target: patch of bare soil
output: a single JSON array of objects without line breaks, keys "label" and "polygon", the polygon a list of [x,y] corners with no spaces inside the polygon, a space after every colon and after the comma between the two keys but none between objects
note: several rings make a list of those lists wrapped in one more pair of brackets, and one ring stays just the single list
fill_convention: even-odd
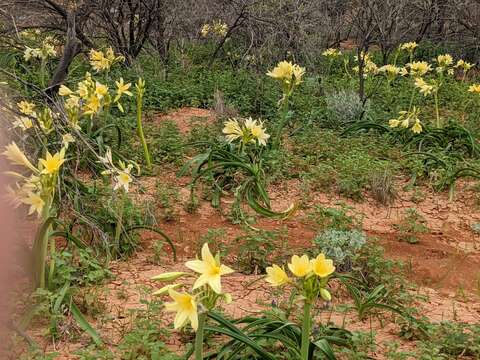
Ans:
[{"label": "patch of bare soil", "polygon": [[155,124],[159,124],[166,121],[171,121],[176,123],[181,134],[185,134],[189,132],[193,124],[209,124],[215,121],[216,117],[213,111],[207,109],[193,108],[189,107],[185,107],[175,111],[164,114],[156,114],[150,119],[146,120]]}]

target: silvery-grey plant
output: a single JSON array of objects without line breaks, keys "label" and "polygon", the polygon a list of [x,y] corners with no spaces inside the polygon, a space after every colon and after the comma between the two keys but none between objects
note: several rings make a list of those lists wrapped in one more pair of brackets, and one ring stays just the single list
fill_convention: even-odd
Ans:
[{"label": "silvery-grey plant", "polygon": [[363,119],[367,116],[370,109],[370,105],[368,100],[363,102],[355,91],[350,89],[342,89],[340,90],[331,92],[326,95],[326,101],[328,113],[328,118],[326,121],[325,125],[332,128],[340,128],[348,126],[350,124],[354,123]]},{"label": "silvery-grey plant", "polygon": [[355,230],[345,230],[327,229],[318,233],[314,239],[314,244],[320,248],[327,258],[331,258],[336,265],[339,271],[347,271],[351,270],[352,260],[357,252],[363,247],[366,242],[367,238],[363,231]]}]

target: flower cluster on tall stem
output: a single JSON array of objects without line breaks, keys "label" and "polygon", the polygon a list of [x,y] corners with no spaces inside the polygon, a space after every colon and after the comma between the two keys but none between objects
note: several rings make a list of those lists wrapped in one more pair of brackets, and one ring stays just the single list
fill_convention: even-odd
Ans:
[{"label": "flower cluster on tall stem", "polygon": [[327,258],[322,253],[312,260],[306,255],[299,256],[297,255],[292,256],[290,263],[287,264],[288,268],[294,277],[290,278],[283,267],[274,264],[270,267],[266,267],[266,281],[276,287],[291,286],[296,288],[299,292],[304,303],[304,309],[302,323],[301,348],[301,360],[308,360],[312,320],[311,310],[315,303],[320,297],[327,301],[331,301],[331,296],[329,292],[326,288],[330,277],[335,271],[335,267],[332,260]]},{"label": "flower cluster on tall stem", "polygon": [[174,281],[183,277],[190,276],[196,277],[192,288],[190,292],[177,292],[177,288],[185,287],[185,284],[169,284],[154,293],[154,295],[163,295],[168,294],[173,301],[165,304],[165,310],[175,313],[174,328],[179,329],[189,324],[196,333],[195,344],[195,353],[194,360],[203,360],[203,337],[204,329],[207,313],[215,308],[219,300],[223,299],[227,304],[232,301],[230,294],[222,292],[221,277],[233,273],[233,269],[221,263],[219,254],[214,256],[210,251],[207,242],[202,246],[201,253],[201,258],[194,260],[188,261],[184,264],[188,269],[192,270],[195,274],[184,272],[173,272],[160,274],[152,278],[152,280],[163,281]]},{"label": "flower cluster on tall stem", "polygon": [[[52,207],[55,195],[58,176],[61,168],[65,160],[65,147],[53,155],[47,150],[44,157],[38,160],[38,165],[34,166],[24,153],[20,149],[14,141],[11,144],[7,145],[3,154],[13,165],[20,166],[29,171],[29,176],[19,172],[10,171],[7,173],[18,179],[13,188],[9,187],[7,191],[14,205],[18,206],[22,204],[29,206],[28,215],[37,213],[38,217],[42,219],[43,224],[53,215],[54,211]],[[45,270],[47,254],[48,242],[51,231],[51,226],[47,227],[35,250],[35,261],[34,278],[38,287],[45,288],[46,282],[46,274]]]},{"label": "flower cluster on tall stem", "polygon": [[280,145],[282,133],[284,128],[287,124],[288,120],[288,112],[289,100],[295,89],[297,87],[302,83],[303,76],[305,75],[305,68],[288,61],[282,61],[272,70],[266,73],[268,76],[281,82],[282,86],[283,94],[282,98],[279,102],[280,116],[280,120],[274,135],[272,147],[276,148]]}]

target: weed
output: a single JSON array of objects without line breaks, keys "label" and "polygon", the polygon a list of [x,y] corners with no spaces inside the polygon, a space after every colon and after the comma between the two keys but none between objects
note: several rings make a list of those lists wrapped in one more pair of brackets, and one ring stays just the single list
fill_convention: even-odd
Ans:
[{"label": "weed", "polygon": [[370,179],[370,187],[373,198],[381,204],[384,205],[389,205],[393,203],[397,195],[396,192],[392,174],[389,170],[385,169],[385,170],[377,172],[372,175]]},{"label": "weed", "polygon": [[183,137],[181,135],[177,125],[172,121],[163,121],[154,128],[150,128],[147,133],[151,139],[152,158],[157,162],[162,163],[173,163],[179,165],[183,159]]},{"label": "weed", "polygon": [[248,229],[246,234],[238,237],[234,240],[238,249],[237,267],[238,271],[248,274],[257,274],[265,272],[266,267],[270,265],[272,257],[275,255],[289,256],[285,254],[286,246],[286,234],[285,230],[275,231],[268,231],[264,230],[258,231]]},{"label": "weed", "polygon": [[419,243],[418,242],[417,234],[421,234],[428,233],[429,229],[425,224],[425,218],[420,214],[414,208],[410,208],[405,210],[405,215],[401,222],[396,226],[400,234],[399,238],[401,241],[405,241],[411,244]]},{"label": "weed", "polygon": [[179,192],[177,188],[171,185],[166,184],[158,180],[156,183],[155,200],[158,206],[161,210],[160,216],[163,221],[171,221],[175,220],[178,216],[177,209],[176,211],[175,206],[179,200]]},{"label": "weed", "polygon": [[362,224],[362,217],[359,213],[355,212],[353,208],[341,203],[340,203],[338,207],[333,208],[328,208],[317,205],[314,205],[312,210],[307,217],[310,222],[312,222],[321,229],[327,229],[342,230],[346,231],[354,229],[360,229]]}]

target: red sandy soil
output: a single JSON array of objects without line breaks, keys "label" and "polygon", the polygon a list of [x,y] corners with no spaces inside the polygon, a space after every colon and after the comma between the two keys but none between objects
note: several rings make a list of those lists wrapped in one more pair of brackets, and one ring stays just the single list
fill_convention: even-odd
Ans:
[{"label": "red sandy soil", "polygon": [[[480,222],[480,210],[467,182],[457,186],[455,201],[448,201],[448,194],[434,194],[424,191],[426,198],[416,203],[412,201],[412,194],[400,191],[396,201],[390,206],[380,206],[367,195],[364,201],[359,203],[340,198],[334,194],[316,193],[311,196],[309,205],[334,206],[340,201],[353,207],[355,211],[363,215],[363,228],[369,235],[377,237],[384,247],[388,257],[402,260],[408,264],[408,276],[419,285],[418,292],[429,297],[427,302],[419,304],[420,314],[429,317],[432,321],[451,320],[475,323],[480,322],[480,249],[479,236],[471,230],[471,225]],[[104,287],[105,293],[101,298],[112,321],[103,323],[93,321],[109,346],[114,347],[131,322],[129,310],[145,307],[139,301],[142,286],[152,289],[160,286],[149,279],[160,272],[183,269],[183,262],[194,257],[199,247],[199,238],[210,229],[225,228],[224,244],[228,244],[242,231],[238,225],[233,225],[222,211],[211,207],[209,202],[200,201],[198,210],[192,214],[186,212],[181,204],[176,207],[176,219],[158,224],[175,242],[179,260],[174,264],[170,257],[162,261],[162,267],[152,263],[153,252],[152,245],[158,238],[155,234],[143,233],[141,250],[126,261],[120,261],[110,264],[115,277]],[[259,276],[236,274],[225,279],[224,286],[233,294],[234,304],[226,306],[226,311],[234,317],[263,310],[262,302],[270,303],[275,294],[261,281],[248,285]],[[382,360],[383,342],[394,339],[398,340],[398,325],[391,323],[384,327],[378,320],[360,322],[353,313],[341,314],[332,310],[322,311],[321,320],[330,320],[351,330],[376,330],[379,347],[372,357]],[[309,247],[316,230],[305,221],[305,213],[299,210],[293,217],[285,221],[257,218],[256,227],[269,230],[286,227],[289,251]],[[425,217],[430,233],[418,235],[419,242],[415,244],[399,241],[399,235],[395,225],[400,223],[407,208],[414,208]],[[139,201],[153,199],[157,180],[170,184],[179,188],[182,205],[189,199],[188,177],[177,178],[171,170],[160,177],[141,178],[138,185],[147,190],[137,197]],[[154,123],[169,119],[176,122],[183,133],[188,132],[193,121],[214,122],[215,115],[207,110],[187,108],[153,118]],[[299,181],[290,181],[269,188],[274,209],[285,209],[293,202],[301,202],[301,193]],[[40,336],[42,331],[39,326],[30,334],[50,351],[57,350],[63,355],[58,359],[75,359],[70,353],[90,342],[84,334],[75,342],[66,341],[54,344]],[[221,207],[226,214],[232,198],[223,198]],[[172,347],[181,349],[181,342],[175,337],[168,342]],[[411,348],[414,344],[403,342],[402,348]],[[340,295],[336,298],[334,293],[334,301],[345,302]],[[165,315],[165,321],[171,319],[170,315]],[[403,187],[400,179],[398,189]]]}]

